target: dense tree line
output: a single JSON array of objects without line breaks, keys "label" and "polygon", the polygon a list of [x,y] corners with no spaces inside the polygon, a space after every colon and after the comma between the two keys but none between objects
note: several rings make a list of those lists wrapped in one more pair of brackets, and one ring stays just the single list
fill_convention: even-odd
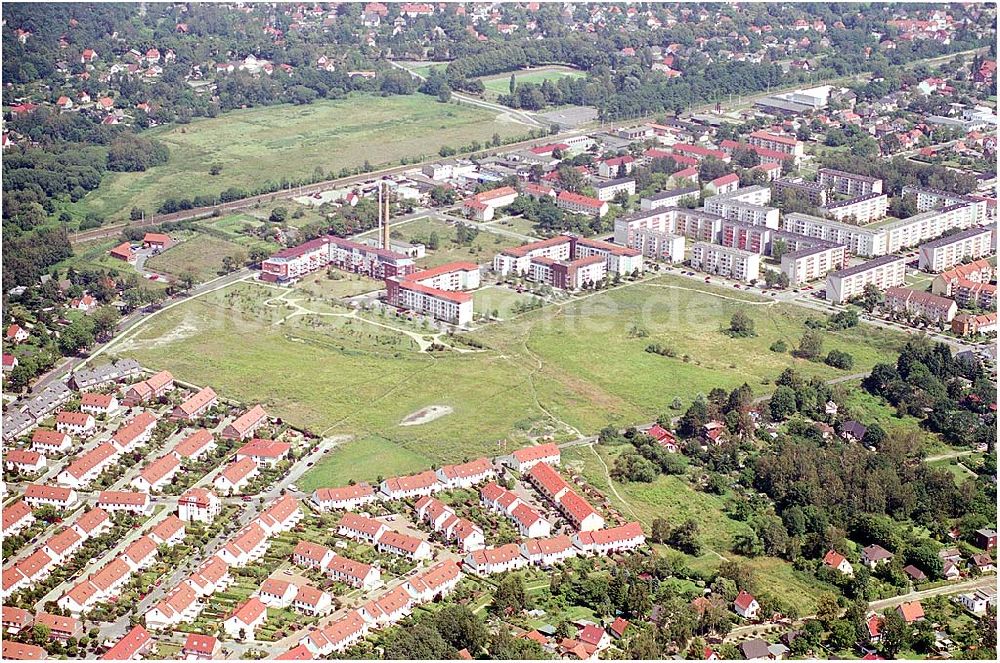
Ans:
[{"label": "dense tree line", "polygon": [[912,415],[921,419],[927,428],[942,435],[949,443],[971,445],[981,443],[993,444],[996,439],[996,417],[990,406],[996,404],[996,391],[977,358],[955,358],[946,344],[912,339],[904,346],[895,365],[884,363],[877,364],[862,386],[871,393],[881,397],[897,408],[899,413]]}]

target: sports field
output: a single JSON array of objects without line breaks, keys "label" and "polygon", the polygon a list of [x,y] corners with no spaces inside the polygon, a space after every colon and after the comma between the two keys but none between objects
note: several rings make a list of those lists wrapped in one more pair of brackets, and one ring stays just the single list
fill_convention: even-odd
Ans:
[{"label": "sports field", "polygon": [[[233,111],[211,119],[201,119],[188,124],[155,128],[143,133],[166,144],[171,151],[168,163],[141,173],[115,173],[107,176],[98,189],[67,209],[76,214],[95,212],[113,220],[124,220],[133,205],[153,212],[165,198],[216,194],[232,186],[252,189],[267,182],[312,175],[317,168],[335,177],[343,167],[360,167],[367,161],[374,166],[397,164],[402,157],[433,156],[442,145],[458,147],[476,140],[487,142],[497,132],[503,137],[526,135],[527,129],[523,125],[497,120],[494,112],[466,105],[439,103],[436,98],[421,94],[379,97],[358,94],[346,98],[300,106],[282,105]],[[222,166],[221,173],[213,177],[208,171],[216,164]]]},{"label": "sports field", "polygon": [[[568,67],[554,66],[549,66],[513,72],[516,83],[529,83],[540,84],[547,80],[555,82],[562,78],[580,78],[586,75],[582,72]],[[509,94],[509,84],[511,72],[503,74],[481,78],[488,94],[492,92],[492,95]]]},{"label": "sports field", "polygon": [[[770,302],[747,306],[761,335],[748,339],[732,339],[722,333],[741,295],[668,275],[511,318],[470,334],[486,347],[474,352],[419,353],[411,335],[393,329],[393,318],[357,319],[346,309],[322,309],[325,315],[304,315],[286,302],[272,299],[282,291],[243,283],[185,303],[156,316],[115,352],[136,357],[149,367],[170,369],[179,378],[206,385],[240,400],[262,402],[275,414],[318,433],[380,436],[437,463],[493,452],[502,437],[519,443],[527,436],[576,430],[592,434],[608,423],[624,425],[647,421],[665,411],[675,396],[685,404],[715,386],[732,388],[746,381],[760,394],[771,390],[770,383],[784,367],[794,366],[809,376],[837,377],[837,370],[767,350],[778,337],[797,344],[808,311]],[[859,329],[827,334],[826,349],[841,348],[855,355],[855,372],[869,367],[901,341],[881,331]],[[420,425],[402,427],[398,424],[409,415],[432,405],[452,407],[453,413]],[[676,348],[677,357],[665,357],[644,351],[652,341]]]}]

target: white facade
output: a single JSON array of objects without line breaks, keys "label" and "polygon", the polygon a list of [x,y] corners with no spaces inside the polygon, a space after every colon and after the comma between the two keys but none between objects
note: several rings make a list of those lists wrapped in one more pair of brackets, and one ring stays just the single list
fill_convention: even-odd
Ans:
[{"label": "white facade", "polygon": [[870,283],[882,291],[890,287],[904,285],[906,269],[905,258],[894,256],[884,256],[857,266],[829,274],[826,281],[826,300],[833,303],[838,304],[848,301],[862,294],[866,285]]},{"label": "white facade", "polygon": [[697,242],[692,247],[691,267],[698,270],[745,282],[756,281],[759,277],[760,256],[754,253],[720,245],[703,242]]},{"label": "white facade", "polygon": [[992,254],[995,250],[996,240],[996,230],[995,226],[976,226],[960,232],[920,245],[919,268],[924,271],[931,272],[941,272],[949,269],[967,258],[975,259]]}]

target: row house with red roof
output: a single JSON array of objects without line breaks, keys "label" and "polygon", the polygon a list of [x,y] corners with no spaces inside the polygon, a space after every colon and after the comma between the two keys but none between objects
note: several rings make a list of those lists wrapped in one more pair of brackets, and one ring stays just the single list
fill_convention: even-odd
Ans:
[{"label": "row house with red roof", "polygon": [[254,640],[256,629],[265,623],[267,616],[266,606],[256,597],[252,597],[238,606],[223,622],[223,629],[230,638],[245,640]]},{"label": "row house with red roof", "polygon": [[485,544],[485,537],[482,529],[467,519],[458,517],[454,510],[431,496],[424,496],[417,501],[414,508],[419,520],[427,522],[435,532],[440,533],[447,541],[456,541],[463,552],[482,548]]},{"label": "row house with red roof", "polygon": [[235,495],[254,478],[259,475],[260,471],[256,463],[251,458],[246,458],[229,464],[213,479],[213,485],[216,490],[223,495]]},{"label": "row house with red roof", "polygon": [[529,538],[544,537],[548,536],[551,530],[551,525],[529,504],[522,500],[512,492],[491,481],[480,490],[480,501],[482,505],[506,516],[516,524],[521,535]]},{"label": "row house with red roof", "polygon": [[189,434],[176,445],[173,451],[183,460],[197,461],[201,456],[214,451],[217,446],[211,431],[201,428]]},{"label": "row house with red roof", "polygon": [[113,394],[106,394],[95,392],[88,392],[81,395],[81,402],[80,406],[81,412],[96,416],[101,415],[109,416],[118,410],[119,404],[117,397]]},{"label": "row house with red roof", "polygon": [[311,502],[322,511],[343,510],[353,510],[376,501],[378,496],[374,488],[366,482],[359,483],[339,488],[319,488],[312,493]]},{"label": "row house with red roof", "polygon": [[24,502],[34,509],[49,505],[59,509],[68,509],[77,503],[79,497],[75,489],[41,484],[30,484],[25,487],[23,498]]},{"label": "row house with red roof", "polygon": [[224,428],[222,432],[222,437],[229,439],[244,440],[252,437],[257,430],[267,422],[267,414],[263,407],[258,404],[253,407]]},{"label": "row house with red roof", "polygon": [[145,492],[154,492],[160,490],[169,484],[181,469],[179,458],[175,453],[171,452],[156,459],[140,470],[139,474],[131,482],[136,489]]},{"label": "row house with red roof", "polygon": [[231,567],[242,568],[263,557],[268,547],[268,534],[257,521],[253,521],[236,533],[233,538],[222,547],[217,553],[221,560]]},{"label": "row house with red roof", "polygon": [[22,500],[18,500],[3,508],[2,513],[2,533],[4,537],[12,537],[29,528],[35,521],[31,508],[27,503]]},{"label": "row house with red roof", "polygon": [[218,397],[215,391],[210,386],[206,386],[194,394],[179,405],[174,408],[171,414],[171,420],[188,420],[201,416],[218,403]]},{"label": "row house with red roof", "polygon": [[590,504],[576,493],[559,473],[546,464],[536,464],[527,474],[528,479],[544,497],[554,504],[574,527],[581,531],[590,531],[600,529],[604,526],[604,519]]},{"label": "row house with red roof", "polygon": [[273,440],[255,438],[249,443],[238,449],[235,456],[237,461],[249,458],[260,468],[275,468],[279,462],[288,458],[291,448],[289,443]]},{"label": "row house with red roof", "polygon": [[117,512],[125,512],[141,516],[149,515],[153,511],[149,493],[125,491],[101,491],[98,496],[97,505],[104,510],[112,513]]},{"label": "row house with red roof", "polygon": [[71,448],[72,444],[71,438],[67,434],[45,429],[36,429],[32,435],[32,450],[44,454],[63,453],[67,451]]},{"label": "row house with red roof", "polygon": [[456,587],[463,574],[458,564],[453,560],[448,559],[437,563],[425,571],[410,578],[405,585],[406,590],[415,601],[422,603],[433,601],[446,596]]},{"label": "row house with red roof", "polygon": [[119,457],[120,453],[113,443],[105,442],[98,445],[75,460],[57,475],[57,484],[71,488],[81,488],[94,480]]},{"label": "row house with red roof", "polygon": [[92,415],[82,412],[61,411],[56,414],[56,431],[75,436],[85,436],[90,434],[94,429],[96,425],[96,421]]},{"label": "row house with red roof", "polygon": [[430,495],[445,489],[438,476],[432,469],[417,474],[400,477],[394,477],[386,479],[380,484],[380,497],[384,499],[405,499]]},{"label": "row house with red roof", "polygon": [[414,561],[429,559],[433,556],[433,550],[427,542],[417,537],[391,530],[387,530],[380,535],[376,542],[377,550],[405,557]]},{"label": "row house with red roof", "polygon": [[526,472],[539,463],[556,466],[560,464],[561,456],[559,447],[552,443],[545,443],[518,449],[506,456],[502,456],[498,458],[499,463],[508,467],[520,473]]},{"label": "row house with red roof", "polygon": [[107,651],[102,655],[101,660],[116,660],[114,661],[141,659],[152,650],[155,643],[148,631],[141,625],[136,625]]},{"label": "row house with red roof", "polygon": [[463,567],[479,575],[488,575],[496,573],[507,572],[528,566],[528,559],[522,554],[520,546],[514,542],[500,546],[486,548],[471,552],[463,559]]},{"label": "row house with red roof", "polygon": [[344,651],[358,642],[368,634],[371,627],[369,622],[362,615],[361,610],[356,609],[351,611],[322,628],[311,632],[303,639],[300,646],[305,650],[301,656],[311,659],[315,656],[326,656],[330,654]]},{"label": "row house with red roof", "polygon": [[543,567],[550,567],[578,554],[579,548],[575,546],[572,538],[566,535],[558,535],[549,537],[533,538],[521,542],[520,547],[522,555],[532,564]]},{"label": "row house with red roof", "polygon": [[352,587],[368,590],[376,588],[382,584],[380,568],[337,555],[331,550],[323,545],[308,541],[299,541],[293,552],[293,560],[297,565],[321,570],[334,580],[344,583]]},{"label": "row house with red roof", "polygon": [[436,471],[438,479],[447,489],[468,488],[496,477],[496,470],[492,462],[485,458],[480,458],[466,463],[453,465],[444,465]]},{"label": "row house with red roof", "polygon": [[173,375],[168,371],[160,371],[146,379],[130,386],[125,392],[123,403],[128,407],[133,407],[160,397],[174,388]]},{"label": "row house with red roof", "polygon": [[125,452],[133,450],[147,443],[151,438],[157,423],[155,415],[147,411],[143,411],[128,421],[111,436],[110,442],[120,452]]},{"label": "row house with red roof", "polygon": [[34,474],[41,471],[47,466],[47,461],[45,456],[36,451],[21,449],[11,449],[7,454],[4,460],[4,465],[6,469],[20,472],[28,474]]},{"label": "row house with red roof", "polygon": [[631,550],[642,546],[645,542],[645,536],[639,522],[631,522],[620,526],[589,531],[579,531],[573,537],[573,544],[584,553],[592,555],[604,555]]}]

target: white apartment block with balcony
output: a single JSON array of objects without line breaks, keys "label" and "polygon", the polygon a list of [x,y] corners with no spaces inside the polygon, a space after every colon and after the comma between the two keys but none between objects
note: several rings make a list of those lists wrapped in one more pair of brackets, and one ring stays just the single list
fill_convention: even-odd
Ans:
[{"label": "white apartment block with balcony", "polygon": [[771,188],[761,185],[749,186],[729,193],[712,196],[706,199],[703,207],[706,212],[718,215],[726,219],[743,221],[757,225],[764,225],[771,228],[778,228],[780,213],[778,209],[767,205],[771,200]]},{"label": "white apartment block with balcony", "polygon": [[912,195],[916,197],[917,211],[922,212],[957,205],[973,205],[973,223],[980,224],[986,223],[987,207],[986,201],[969,196],[926,187],[908,185],[903,188],[903,196]]},{"label": "white apartment block with balcony", "polygon": [[942,272],[958,264],[968,257],[974,259],[993,254],[996,249],[996,225],[991,226],[976,226],[920,245],[919,260],[919,268],[924,271],[933,273]]},{"label": "white apartment block with balcony", "polygon": [[871,193],[846,200],[827,204],[822,209],[837,220],[862,225],[884,218],[888,210],[888,198],[885,194]]},{"label": "white apartment block with balcony", "polygon": [[836,244],[830,245],[824,244],[782,254],[780,271],[788,277],[790,286],[794,286],[823,277],[831,271],[843,268],[846,259],[844,246]]},{"label": "white apartment block with balcony", "polygon": [[743,250],[704,242],[697,242],[692,247],[691,267],[698,270],[745,282],[751,282],[759,278],[760,258],[758,254]]},{"label": "white apartment block with balcony", "polygon": [[826,281],[826,300],[835,304],[840,304],[862,295],[865,287],[869,282],[881,291],[891,287],[903,285],[905,281],[906,267],[905,258],[893,255],[880,257],[862,264],[829,274]]},{"label": "white apartment block with balcony", "polygon": [[819,184],[838,193],[854,196],[862,196],[870,194],[883,192],[883,183],[881,179],[828,168],[820,168],[816,177]]}]

